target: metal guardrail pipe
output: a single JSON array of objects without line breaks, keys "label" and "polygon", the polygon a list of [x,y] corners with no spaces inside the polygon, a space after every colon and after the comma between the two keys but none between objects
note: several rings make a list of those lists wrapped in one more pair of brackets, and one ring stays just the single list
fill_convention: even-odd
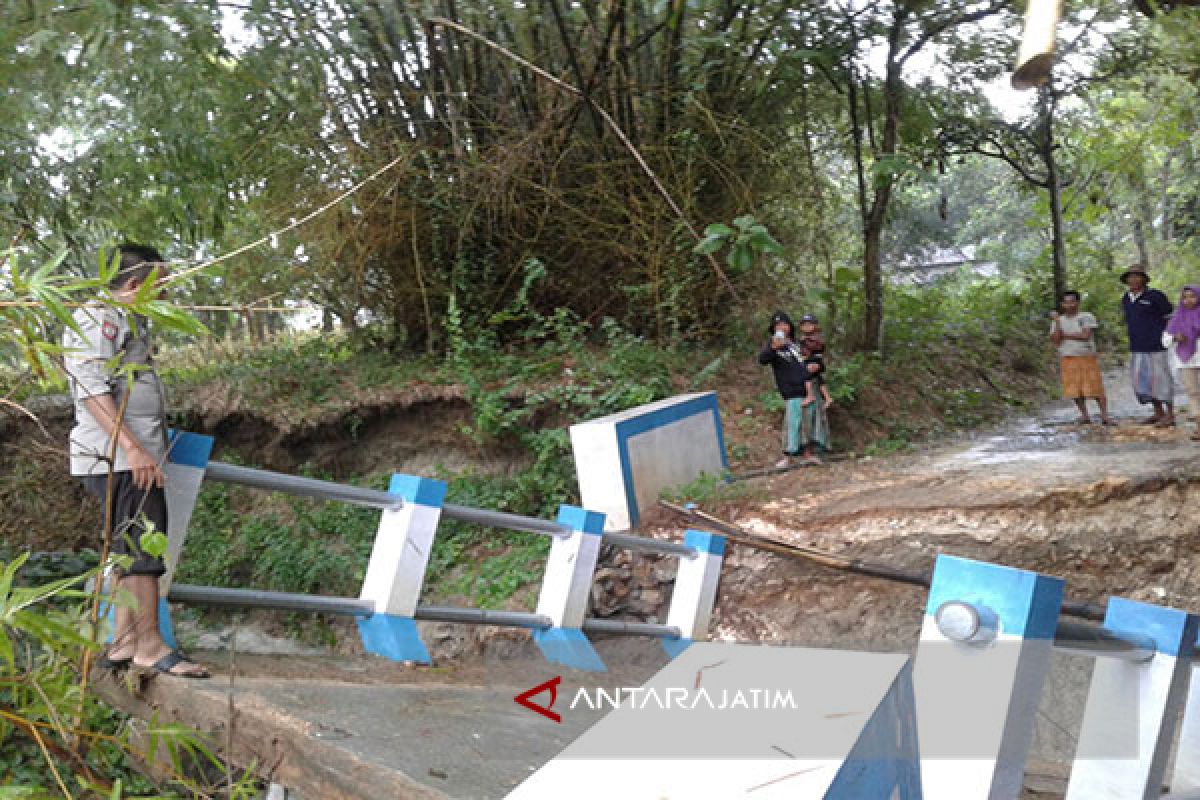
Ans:
[{"label": "metal guardrail pipe", "polygon": [[585,632],[654,636],[659,638],[678,639],[683,635],[678,627],[655,623],[634,622],[630,621],[592,618],[584,620],[582,628]]},{"label": "metal guardrail pipe", "polygon": [[[1152,638],[1137,634],[1120,634],[1102,627],[1059,619],[1055,632],[1054,645],[1058,649],[1094,657],[1111,657],[1138,663],[1146,663],[1154,658],[1156,646]],[[948,639],[956,642],[984,645],[995,640],[1002,623],[991,610],[960,601],[951,601],[942,604],[936,611],[935,617],[938,628]]]},{"label": "metal guardrail pipe", "polygon": [[[374,604],[357,598],[318,596],[250,589],[200,586],[175,583],[171,586],[168,597],[171,602],[226,608],[248,609],[252,608],[300,612],[326,613],[353,616],[368,616],[374,613]],[[441,606],[421,605],[416,608],[415,618],[423,620],[492,625],[537,629],[553,627],[553,619],[537,613]],[[584,621],[583,628],[586,632],[649,636],[676,639],[681,637],[680,628],[663,624],[592,618]]]},{"label": "metal guardrail pipe", "polygon": [[679,543],[659,540],[651,538],[619,533],[603,533],[603,539],[604,543],[632,550],[637,550],[676,555],[686,558],[695,558],[698,554],[695,548]]},{"label": "metal guardrail pipe", "polygon": [[261,470],[219,462],[208,462],[204,479],[213,481],[293,494],[321,500],[342,502],[365,507],[394,510],[403,507],[404,499],[384,491],[345,485],[328,481]]},{"label": "metal guardrail pipe", "polygon": [[1152,637],[1136,634],[1119,634],[1103,627],[1074,622],[1059,620],[1055,634],[1055,648],[1084,655],[1113,657],[1137,663],[1144,663],[1153,659],[1156,652],[1156,644]]},{"label": "metal guardrail pipe", "polygon": [[566,536],[572,533],[570,529],[556,522],[510,513],[476,508],[447,503],[442,506],[442,517],[469,523],[559,537]]},{"label": "metal guardrail pipe", "polygon": [[200,586],[174,583],[168,592],[168,601],[226,608],[256,608],[289,611],[312,612],[359,616],[367,616],[375,612],[373,604],[356,598],[315,596],[310,595],[249,589]]},{"label": "metal guardrail pipe", "polygon": [[531,628],[553,628],[553,621],[550,617],[534,613],[454,607],[418,605],[414,615],[416,619],[425,620]]}]

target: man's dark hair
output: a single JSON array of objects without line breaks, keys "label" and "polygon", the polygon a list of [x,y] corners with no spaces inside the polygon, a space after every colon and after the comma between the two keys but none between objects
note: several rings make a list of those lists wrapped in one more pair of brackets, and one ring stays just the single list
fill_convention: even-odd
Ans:
[{"label": "man's dark hair", "polygon": [[1078,291],[1074,290],[1067,290],[1062,293],[1060,298],[1060,302],[1068,297],[1074,297],[1077,301],[1081,301],[1081,295]]},{"label": "man's dark hair", "polygon": [[113,289],[121,288],[131,280],[144,282],[153,270],[159,266],[161,274],[165,260],[155,248],[149,246],[136,244],[124,244],[119,247],[120,258],[118,269],[108,286]]}]

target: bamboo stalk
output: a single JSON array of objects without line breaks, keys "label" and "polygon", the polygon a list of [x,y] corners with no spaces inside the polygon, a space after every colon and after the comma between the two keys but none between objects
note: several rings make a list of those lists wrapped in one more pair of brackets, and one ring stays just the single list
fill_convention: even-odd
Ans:
[{"label": "bamboo stalk", "polygon": [[[566,82],[495,42],[458,23],[443,17],[434,17],[429,20],[433,25],[453,29],[494,50],[557,87],[587,102],[606,123],[628,151],[682,224],[698,242],[704,239],[696,229],[639,151],[609,113],[604,108],[593,102],[583,90]],[[707,259],[718,277],[735,301],[741,303],[741,297],[727,275],[712,254],[707,254]]]}]

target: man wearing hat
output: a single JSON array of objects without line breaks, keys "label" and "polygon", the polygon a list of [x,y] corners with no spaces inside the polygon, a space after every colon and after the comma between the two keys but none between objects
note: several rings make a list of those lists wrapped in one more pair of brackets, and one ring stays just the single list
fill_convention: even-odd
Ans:
[{"label": "man wearing hat", "polygon": [[1155,414],[1143,424],[1154,424],[1161,428],[1174,426],[1173,400],[1174,385],[1166,350],[1162,344],[1163,331],[1173,310],[1172,304],[1162,292],[1148,287],[1149,277],[1142,264],[1135,264],[1121,274],[1120,279],[1129,289],[1121,301],[1128,333],[1131,353],[1131,375],[1134,391],[1140,404],[1153,404]]}]

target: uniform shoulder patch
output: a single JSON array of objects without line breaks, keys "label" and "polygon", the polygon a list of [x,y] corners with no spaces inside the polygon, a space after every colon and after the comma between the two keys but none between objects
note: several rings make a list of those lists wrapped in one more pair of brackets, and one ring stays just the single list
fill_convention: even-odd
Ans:
[{"label": "uniform shoulder patch", "polygon": [[116,324],[110,320],[104,320],[102,324],[101,331],[102,336],[107,340],[115,342],[118,332],[118,328]]}]

